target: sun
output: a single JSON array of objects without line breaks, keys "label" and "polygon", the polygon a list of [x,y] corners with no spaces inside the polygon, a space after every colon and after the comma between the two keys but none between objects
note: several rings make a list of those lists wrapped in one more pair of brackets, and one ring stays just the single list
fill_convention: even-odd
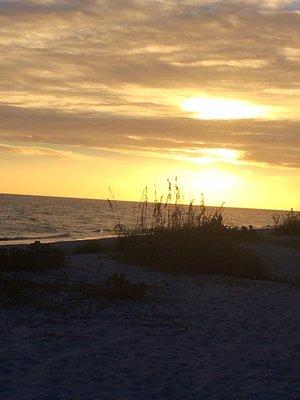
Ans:
[{"label": "sun", "polygon": [[209,169],[199,174],[199,180],[202,184],[203,188],[209,192],[215,192],[219,194],[224,194],[228,191],[232,190],[236,186],[238,179],[237,175],[218,169]]},{"label": "sun", "polygon": [[221,166],[217,166],[207,165],[200,168],[189,169],[181,170],[179,181],[183,183],[183,191],[187,202],[192,198],[196,199],[196,204],[199,200],[200,194],[203,193],[207,204],[213,205],[217,205],[223,202],[230,202],[233,200],[237,190],[243,185],[243,180],[241,174],[230,168],[224,168]]},{"label": "sun", "polygon": [[213,119],[217,120],[246,119],[263,118],[268,115],[268,107],[242,100],[218,98],[204,97],[200,97],[196,98],[188,98],[181,103],[182,110],[193,114],[195,118],[209,120]]}]

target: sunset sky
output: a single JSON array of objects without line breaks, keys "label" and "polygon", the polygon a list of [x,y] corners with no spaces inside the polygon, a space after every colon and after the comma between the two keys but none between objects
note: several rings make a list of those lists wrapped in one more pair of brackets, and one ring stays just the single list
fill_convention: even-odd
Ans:
[{"label": "sunset sky", "polygon": [[246,0],[235,1],[191,0],[87,0],[67,1],[45,0],[0,0],[0,192],[95,198],[107,198],[109,185],[119,199],[138,200],[144,186],[164,188],[167,179],[177,176],[188,200],[204,194],[209,204],[219,204],[224,201],[227,206],[281,209],[300,206],[300,1]]}]

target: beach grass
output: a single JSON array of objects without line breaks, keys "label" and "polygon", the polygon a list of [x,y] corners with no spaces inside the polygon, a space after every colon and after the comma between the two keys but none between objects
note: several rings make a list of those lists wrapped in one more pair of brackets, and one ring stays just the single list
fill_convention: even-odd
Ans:
[{"label": "beach grass", "polygon": [[0,248],[0,271],[8,270],[31,271],[42,271],[54,268],[61,268],[67,266],[67,258],[65,252],[48,244],[43,244],[37,241],[27,246],[22,247]]},{"label": "beach grass", "polygon": [[154,267],[164,272],[181,273],[194,273],[219,274],[239,278],[262,279],[266,279],[266,271],[259,258],[252,253],[239,242],[234,239],[224,231],[216,232],[201,230],[189,230],[185,230],[156,232],[148,235],[134,235],[119,237],[118,250],[121,255],[121,259],[126,262]]},{"label": "beach grass", "polygon": [[294,211],[292,208],[289,212],[275,215],[273,215],[274,225],[274,233],[277,234],[281,235],[300,236],[300,212],[298,211]]},{"label": "beach grass", "polygon": [[195,207],[192,200],[188,206],[182,204],[181,192],[176,180],[174,185],[169,181],[166,195],[155,199],[151,207],[148,202],[147,187],[144,191],[142,200],[133,212],[131,226],[127,227],[122,224],[119,218],[119,212],[114,208],[117,207],[115,200],[109,203],[116,216],[118,239],[116,249],[122,260],[131,263],[154,267],[166,272],[179,273],[193,273],[220,274],[239,278],[266,279],[266,271],[260,260],[243,245],[244,240],[257,240],[257,235],[252,226],[239,228],[226,226],[223,221],[223,205],[214,209],[206,207],[202,196],[200,206]]},{"label": "beach grass", "polygon": [[104,253],[108,252],[109,248],[106,244],[103,243],[103,240],[99,239],[101,240],[90,240],[80,244],[73,250],[73,254],[87,254],[100,253]]},{"label": "beach grass", "polygon": [[29,277],[25,279],[20,277],[0,275],[0,306],[4,308],[25,307],[54,311],[65,311],[77,308],[86,301],[99,303],[103,306],[105,300],[111,301],[119,300],[142,301],[145,297],[147,287],[143,282],[137,283],[132,283],[122,274],[115,272],[107,277],[104,282],[96,283],[80,282],[82,283],[48,282],[40,282],[33,280]]},{"label": "beach grass", "polygon": [[100,284],[86,283],[79,286],[77,288],[82,298],[103,298],[125,300],[141,300],[144,298],[146,290],[146,286],[143,282],[139,283],[133,283],[128,280],[125,276],[126,275],[115,272],[107,277],[104,284]]}]

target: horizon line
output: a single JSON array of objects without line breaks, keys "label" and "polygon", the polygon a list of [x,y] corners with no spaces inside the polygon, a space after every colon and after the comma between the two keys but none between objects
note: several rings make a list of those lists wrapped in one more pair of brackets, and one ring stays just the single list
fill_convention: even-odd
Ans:
[{"label": "horizon line", "polygon": [[[11,193],[4,193],[0,192],[0,197],[1,195],[8,196],[20,196],[35,197],[58,198],[64,199],[81,200],[102,201],[106,201],[111,200],[109,197],[105,198],[97,198],[81,197],[77,197],[57,195],[51,195],[33,194]],[[238,209],[256,210],[275,211],[281,211],[286,212],[291,210],[296,208],[280,209],[267,208],[245,207],[241,206],[241,207],[223,205],[223,208]],[[142,201],[140,200],[125,200],[115,199],[115,201],[120,202],[124,202],[139,203]],[[207,207],[218,208],[222,207],[222,205],[210,205],[206,204]],[[189,203],[180,203],[183,205],[189,205]],[[153,201],[148,201],[148,203],[156,203]],[[194,206],[200,206],[200,204],[194,204]],[[174,203],[169,203],[172,204]]]}]

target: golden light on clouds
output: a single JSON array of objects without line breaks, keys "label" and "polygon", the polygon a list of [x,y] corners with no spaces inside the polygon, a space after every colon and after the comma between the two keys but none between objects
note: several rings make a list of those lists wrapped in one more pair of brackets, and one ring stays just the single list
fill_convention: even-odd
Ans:
[{"label": "golden light on clouds", "polygon": [[205,149],[205,153],[212,156],[217,157],[224,161],[235,161],[241,158],[243,152],[237,150],[220,148],[213,148],[211,149]]},{"label": "golden light on clouds", "polygon": [[204,165],[217,163],[232,164],[234,165],[243,163],[244,152],[239,150],[222,148],[205,148],[199,149],[191,148],[189,149],[185,149],[185,155],[182,154],[182,150],[178,149],[173,149],[172,153],[175,160],[188,162],[193,164]]},{"label": "golden light on clouds", "polygon": [[61,0],[0,0],[1,45],[0,138],[0,192],[31,193],[106,198],[108,185],[118,187],[117,193],[121,198],[135,200],[140,185],[156,183],[176,175],[216,204],[225,200],[227,205],[275,208],[299,207],[300,131],[300,41],[300,1],[286,0],[230,0],[226,1],[214,0],[114,0],[65,1]]},{"label": "golden light on clouds", "polygon": [[231,99],[220,98],[204,97],[198,97],[196,98],[189,98],[183,101],[181,105],[182,109],[187,112],[192,113],[196,118],[201,119],[227,120],[236,119],[242,119],[265,118],[269,116],[270,112],[266,106],[257,105],[246,101]]}]

